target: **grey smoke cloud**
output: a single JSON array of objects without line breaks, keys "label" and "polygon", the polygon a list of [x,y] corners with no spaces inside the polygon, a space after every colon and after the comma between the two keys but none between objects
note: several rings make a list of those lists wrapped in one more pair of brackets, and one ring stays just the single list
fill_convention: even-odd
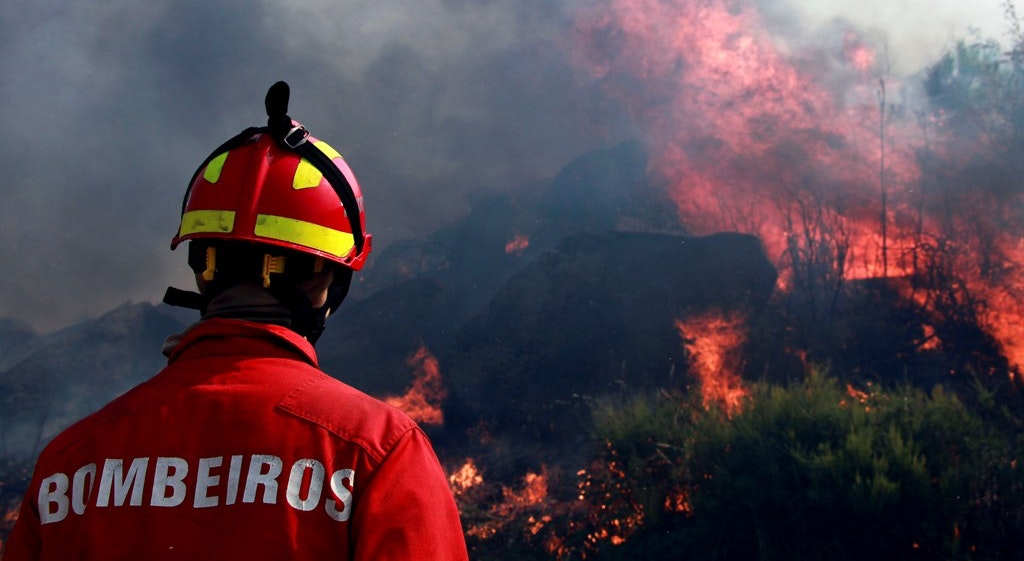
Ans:
[{"label": "grey smoke cloud", "polygon": [[579,152],[615,140],[587,129],[600,118],[576,89],[559,45],[570,5],[554,8],[536,0],[505,2],[406,0],[334,2],[137,2],[126,0],[40,3],[18,0],[0,21],[2,83],[0,89],[0,123],[9,133],[0,138],[2,262],[0,315],[24,318],[44,329],[63,325],[84,314],[100,313],[126,300],[157,300],[168,282],[186,286],[190,283],[183,255],[167,251],[185,184],[195,167],[212,148],[244,127],[265,121],[261,99],[270,83],[283,78],[292,84],[291,114],[341,151],[354,167],[366,194],[370,226],[380,247],[401,238],[421,236],[465,212],[464,194],[475,189],[514,187],[519,182],[550,175]]},{"label": "grey smoke cloud", "polygon": [[[895,74],[904,75],[914,72],[933,61],[937,53],[953,44],[956,40],[977,32],[985,37],[1001,41],[1007,40],[1006,0],[983,0],[972,2],[961,2],[952,0],[830,0],[824,3],[811,0],[790,0],[776,4],[804,29],[820,28],[837,19],[844,20],[856,28],[881,37],[887,47],[890,67]],[[772,6],[770,1],[761,4]]]},{"label": "grey smoke cloud", "polygon": [[[86,315],[100,313],[127,300],[159,300],[167,283],[187,287],[190,281],[183,254],[168,251],[185,183],[210,149],[245,127],[264,122],[262,99],[268,85],[281,78],[292,85],[291,114],[346,155],[362,183],[367,200],[368,222],[379,248],[399,239],[423,236],[467,211],[463,196],[477,189],[504,189],[552,175],[577,154],[638,134],[603,94],[575,72],[567,58],[574,9],[600,0],[394,0],[215,2],[104,0],[53,2],[11,0],[0,15],[0,186],[0,264],[0,315],[25,319],[47,331]],[[813,28],[829,18],[779,4],[772,13]],[[933,13],[943,4],[927,3]]]}]

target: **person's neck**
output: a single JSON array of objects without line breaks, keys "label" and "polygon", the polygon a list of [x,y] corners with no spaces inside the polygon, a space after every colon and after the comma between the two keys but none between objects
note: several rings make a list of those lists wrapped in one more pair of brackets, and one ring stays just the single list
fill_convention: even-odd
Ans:
[{"label": "person's neck", "polygon": [[240,319],[249,321],[289,326],[292,322],[292,312],[271,294],[258,285],[252,284],[241,284],[230,287],[219,294],[210,301],[202,319],[219,318]]}]

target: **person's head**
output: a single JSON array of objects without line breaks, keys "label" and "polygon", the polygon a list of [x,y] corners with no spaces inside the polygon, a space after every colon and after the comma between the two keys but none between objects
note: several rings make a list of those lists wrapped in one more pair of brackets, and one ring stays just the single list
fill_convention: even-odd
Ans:
[{"label": "person's head", "polygon": [[248,294],[268,293],[292,313],[288,326],[313,341],[320,335],[326,316],[337,308],[347,293],[353,272],[361,269],[371,249],[371,236],[366,232],[361,190],[351,169],[334,148],[315,138],[287,115],[288,85],[278,81],[267,94],[268,127],[249,128],[214,150],[195,172],[184,197],[180,227],[171,243],[172,250],[187,240],[189,248],[189,263],[196,275],[200,296],[184,297],[180,291],[169,292],[164,301],[205,311],[212,300],[239,287],[248,287]]}]

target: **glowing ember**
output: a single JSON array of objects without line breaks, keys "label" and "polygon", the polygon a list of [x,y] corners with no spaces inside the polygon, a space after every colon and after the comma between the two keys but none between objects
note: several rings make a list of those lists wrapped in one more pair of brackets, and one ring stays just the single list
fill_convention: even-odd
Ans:
[{"label": "glowing ember", "polygon": [[[524,478],[522,488],[513,488],[501,485],[501,500],[491,504],[483,521],[466,527],[466,535],[487,540],[495,535],[508,524],[513,523],[518,517],[526,516],[527,529],[531,535],[536,535],[551,521],[551,517],[538,511],[548,504],[548,487],[546,468],[539,473],[528,472]],[[465,491],[479,489],[483,481],[472,461],[468,460],[461,470],[448,478],[456,490],[456,498],[462,506],[482,499],[483,492],[466,494]],[[478,508],[477,504],[469,504],[469,508]],[[468,484],[461,479],[468,476]]]},{"label": "glowing ember", "polygon": [[586,536],[586,546],[592,548],[605,541],[614,545],[621,545],[643,526],[645,519],[643,505],[634,500],[626,486],[627,475],[617,460],[595,462],[589,470],[578,471],[578,501],[586,512],[587,520],[591,529]]},{"label": "glowing ember", "polygon": [[687,494],[684,490],[676,488],[670,494],[666,496],[664,507],[665,511],[689,514],[693,511],[692,510]]},{"label": "glowing ember", "polygon": [[514,238],[506,243],[505,248],[505,253],[508,254],[522,255],[523,251],[529,247],[529,237],[518,233]]},{"label": "glowing ember", "polygon": [[738,365],[737,351],[746,339],[742,317],[710,313],[683,320],[677,320],[676,324],[690,357],[690,367],[700,381],[705,407],[717,402],[729,414],[737,410],[747,394],[737,373]]},{"label": "glowing ember", "polygon": [[405,395],[384,398],[386,402],[408,414],[411,418],[419,423],[431,425],[443,425],[443,414],[440,406],[447,394],[442,382],[438,361],[425,346],[421,346],[406,362],[415,369],[415,378],[411,387]]},{"label": "glowing ember", "polygon": [[528,472],[524,479],[524,487],[519,491],[514,491],[509,489],[505,489],[504,494],[507,502],[524,505],[535,505],[540,503],[547,497],[548,493],[547,480],[546,475]]},{"label": "glowing ember", "polygon": [[[2,517],[0,517],[0,537],[5,537],[10,534],[13,527],[19,516],[20,511],[18,507],[10,507],[4,511]],[[4,550],[4,540],[0,538],[0,554],[2,554]],[[0,487],[4,484],[0,483]]]},{"label": "glowing ember", "polygon": [[846,391],[847,389],[847,394],[861,404],[866,404],[870,396],[865,392],[856,388],[851,384],[847,384]]},{"label": "glowing ember", "polygon": [[941,339],[936,335],[934,327],[927,324],[922,325],[924,333],[922,340],[918,347],[919,350],[936,350],[941,348],[942,344]]}]

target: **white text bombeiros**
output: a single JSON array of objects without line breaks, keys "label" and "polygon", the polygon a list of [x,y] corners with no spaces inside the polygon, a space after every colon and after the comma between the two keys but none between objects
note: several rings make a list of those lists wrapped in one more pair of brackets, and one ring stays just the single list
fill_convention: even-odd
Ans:
[{"label": "white text bombeiros", "polygon": [[[198,459],[193,477],[189,477],[192,468],[186,460],[178,457],[134,458],[128,463],[123,459],[104,459],[97,479],[98,463],[85,464],[72,474],[57,472],[42,480],[38,496],[38,508],[42,524],[60,522],[72,514],[83,515],[88,507],[105,508],[143,505],[145,490],[149,488],[148,505],[155,507],[178,507],[186,504],[186,500],[190,495],[192,508],[205,508],[243,503],[277,504],[280,478],[285,464],[277,455],[250,455],[247,465],[243,455],[217,456]],[[288,505],[300,511],[312,511],[321,505],[326,515],[338,522],[348,521],[351,511],[354,469],[339,469],[328,475],[323,462],[305,457],[292,463],[288,472],[284,496]]]}]

